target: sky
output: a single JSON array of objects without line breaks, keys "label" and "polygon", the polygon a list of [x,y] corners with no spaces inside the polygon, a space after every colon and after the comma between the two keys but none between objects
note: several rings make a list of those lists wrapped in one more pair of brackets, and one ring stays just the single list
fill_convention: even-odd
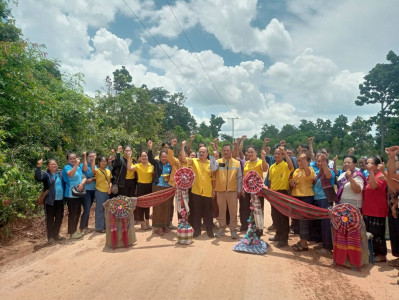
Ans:
[{"label": "sky", "polygon": [[359,115],[365,118],[378,113],[378,107],[369,105],[360,107],[354,103],[359,93],[359,85],[367,73],[378,63],[385,63],[387,53],[391,50],[398,54],[399,0],[193,0],[187,1],[155,0],[20,0],[12,9],[17,25],[29,41],[46,45],[48,57],[59,60],[63,73],[84,73],[86,94],[93,95],[99,90],[105,90],[105,77],[124,65],[132,76],[134,85],[139,86],[143,84],[150,88],[162,87],[171,92],[183,92],[187,98],[186,105],[199,123],[203,121],[208,122],[211,114],[223,117],[226,122],[222,127],[222,132],[231,135],[232,122],[229,118],[234,118],[235,136],[260,134],[263,124],[274,125],[279,128],[288,123],[298,125],[301,119],[312,120],[319,118],[334,120],[340,113],[346,115],[350,121]]}]

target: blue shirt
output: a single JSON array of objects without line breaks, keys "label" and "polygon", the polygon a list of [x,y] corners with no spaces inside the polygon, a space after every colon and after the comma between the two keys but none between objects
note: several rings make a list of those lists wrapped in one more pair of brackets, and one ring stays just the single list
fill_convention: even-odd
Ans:
[{"label": "blue shirt", "polygon": [[171,170],[171,166],[168,162],[166,165],[162,164],[162,174],[159,178],[159,181],[157,185],[158,186],[166,187],[170,187],[170,186],[167,181],[164,180],[164,176],[162,175],[170,175]]},{"label": "blue shirt", "polygon": [[71,170],[73,169],[73,165],[69,164],[64,167],[63,172],[63,178],[66,186],[65,187],[65,197],[72,198],[79,198],[77,197],[72,195],[72,188],[77,185],[81,183],[84,177],[83,176],[83,172],[80,166],[77,169],[74,176],[70,177],[69,177],[67,173]]},{"label": "blue shirt", "polygon": [[[88,170],[87,171],[83,171],[83,173],[86,177],[88,179],[93,178],[94,176],[94,174],[93,174],[90,166],[88,166]],[[85,184],[85,189],[88,190],[95,190],[96,181],[92,181],[91,183],[87,184]],[[81,169],[83,170],[83,163],[81,163],[80,166]],[[97,167],[94,168],[97,169]]]},{"label": "blue shirt", "polygon": [[55,201],[63,200],[64,194],[63,185],[61,180],[59,176],[52,174],[53,178],[55,181]]},{"label": "blue shirt", "polygon": [[[321,180],[321,178],[319,178],[315,184],[313,186],[314,195],[314,199],[317,200],[326,199],[326,196],[322,187]],[[330,180],[330,184],[331,183],[333,187],[335,183],[335,175],[334,171],[330,169],[332,176]],[[313,168],[316,174],[316,176],[318,175],[320,170],[319,169],[317,166],[314,166]]]},{"label": "blue shirt", "polygon": [[366,179],[367,179],[369,175],[369,171],[367,170],[366,170],[362,171],[362,172]]}]

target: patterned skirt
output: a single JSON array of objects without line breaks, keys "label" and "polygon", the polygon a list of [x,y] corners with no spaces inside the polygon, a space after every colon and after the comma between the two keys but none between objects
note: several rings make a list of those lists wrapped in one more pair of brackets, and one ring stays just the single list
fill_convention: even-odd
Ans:
[{"label": "patterned skirt", "polygon": [[[172,212],[173,196],[162,203],[158,205],[153,207],[152,226],[155,227],[169,227],[170,223],[170,220]],[[160,190],[167,189],[167,187],[156,186],[152,186],[152,191],[155,192]]]},{"label": "patterned skirt", "polygon": [[366,229],[368,233],[369,232],[373,234],[373,240],[372,238],[373,247],[373,251],[375,255],[383,255],[383,256],[387,255],[387,247],[385,237],[385,231],[386,219],[385,217],[381,217],[363,216],[364,221],[366,225]]}]

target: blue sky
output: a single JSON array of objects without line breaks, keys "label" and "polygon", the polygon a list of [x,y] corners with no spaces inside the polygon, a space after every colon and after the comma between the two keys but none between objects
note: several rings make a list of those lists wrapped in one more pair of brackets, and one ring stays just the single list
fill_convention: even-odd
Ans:
[{"label": "blue sky", "polygon": [[[351,121],[357,114],[366,118],[376,113],[377,107],[358,107],[353,104],[358,94],[358,87],[364,76],[375,64],[384,62],[389,49],[399,53],[399,40],[395,39],[399,25],[397,14],[399,2],[394,0],[338,0],[334,1],[322,0],[193,0],[187,1],[157,0],[124,0],[145,25],[145,30],[122,0],[109,1],[103,0],[23,0],[13,8],[13,13],[26,38],[32,41],[46,44],[50,56],[59,60],[63,72],[70,73],[82,72],[85,76],[85,91],[91,95],[103,87],[104,78],[123,65],[130,71],[135,85],[146,84],[149,88],[162,86],[171,92],[183,92],[187,98],[186,104],[199,122],[207,121],[212,113],[225,118],[238,116],[235,124],[236,134],[259,134],[264,123],[273,124],[279,127],[287,123],[298,125],[300,119],[314,120],[319,117],[333,120],[341,113],[347,115]],[[174,17],[173,12],[178,19],[193,47],[191,48]],[[154,41],[152,37],[156,39],[166,53],[180,69],[181,73]],[[221,128],[229,133],[231,129],[230,121]]]}]

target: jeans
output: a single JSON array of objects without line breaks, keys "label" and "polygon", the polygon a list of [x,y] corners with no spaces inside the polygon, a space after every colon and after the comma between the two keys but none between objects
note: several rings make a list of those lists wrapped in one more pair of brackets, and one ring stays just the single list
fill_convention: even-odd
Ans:
[{"label": "jeans", "polygon": [[[322,242],[323,247],[324,249],[333,250],[333,244],[332,239],[331,226],[330,219],[328,218],[326,219],[322,219],[321,222]],[[314,201],[315,205],[321,208],[323,208],[327,209],[329,205],[329,203],[327,199],[319,199]]]},{"label": "jeans", "polygon": [[95,211],[95,228],[98,232],[105,229],[105,210],[103,205],[109,198],[109,197],[108,193],[106,193],[96,190],[95,193],[96,204]]},{"label": "jeans", "polygon": [[93,203],[94,202],[95,190],[86,190],[86,193],[83,199],[82,205],[83,207],[83,212],[81,216],[80,225],[80,229],[82,230],[88,227],[89,218],[90,214],[90,210]]}]

